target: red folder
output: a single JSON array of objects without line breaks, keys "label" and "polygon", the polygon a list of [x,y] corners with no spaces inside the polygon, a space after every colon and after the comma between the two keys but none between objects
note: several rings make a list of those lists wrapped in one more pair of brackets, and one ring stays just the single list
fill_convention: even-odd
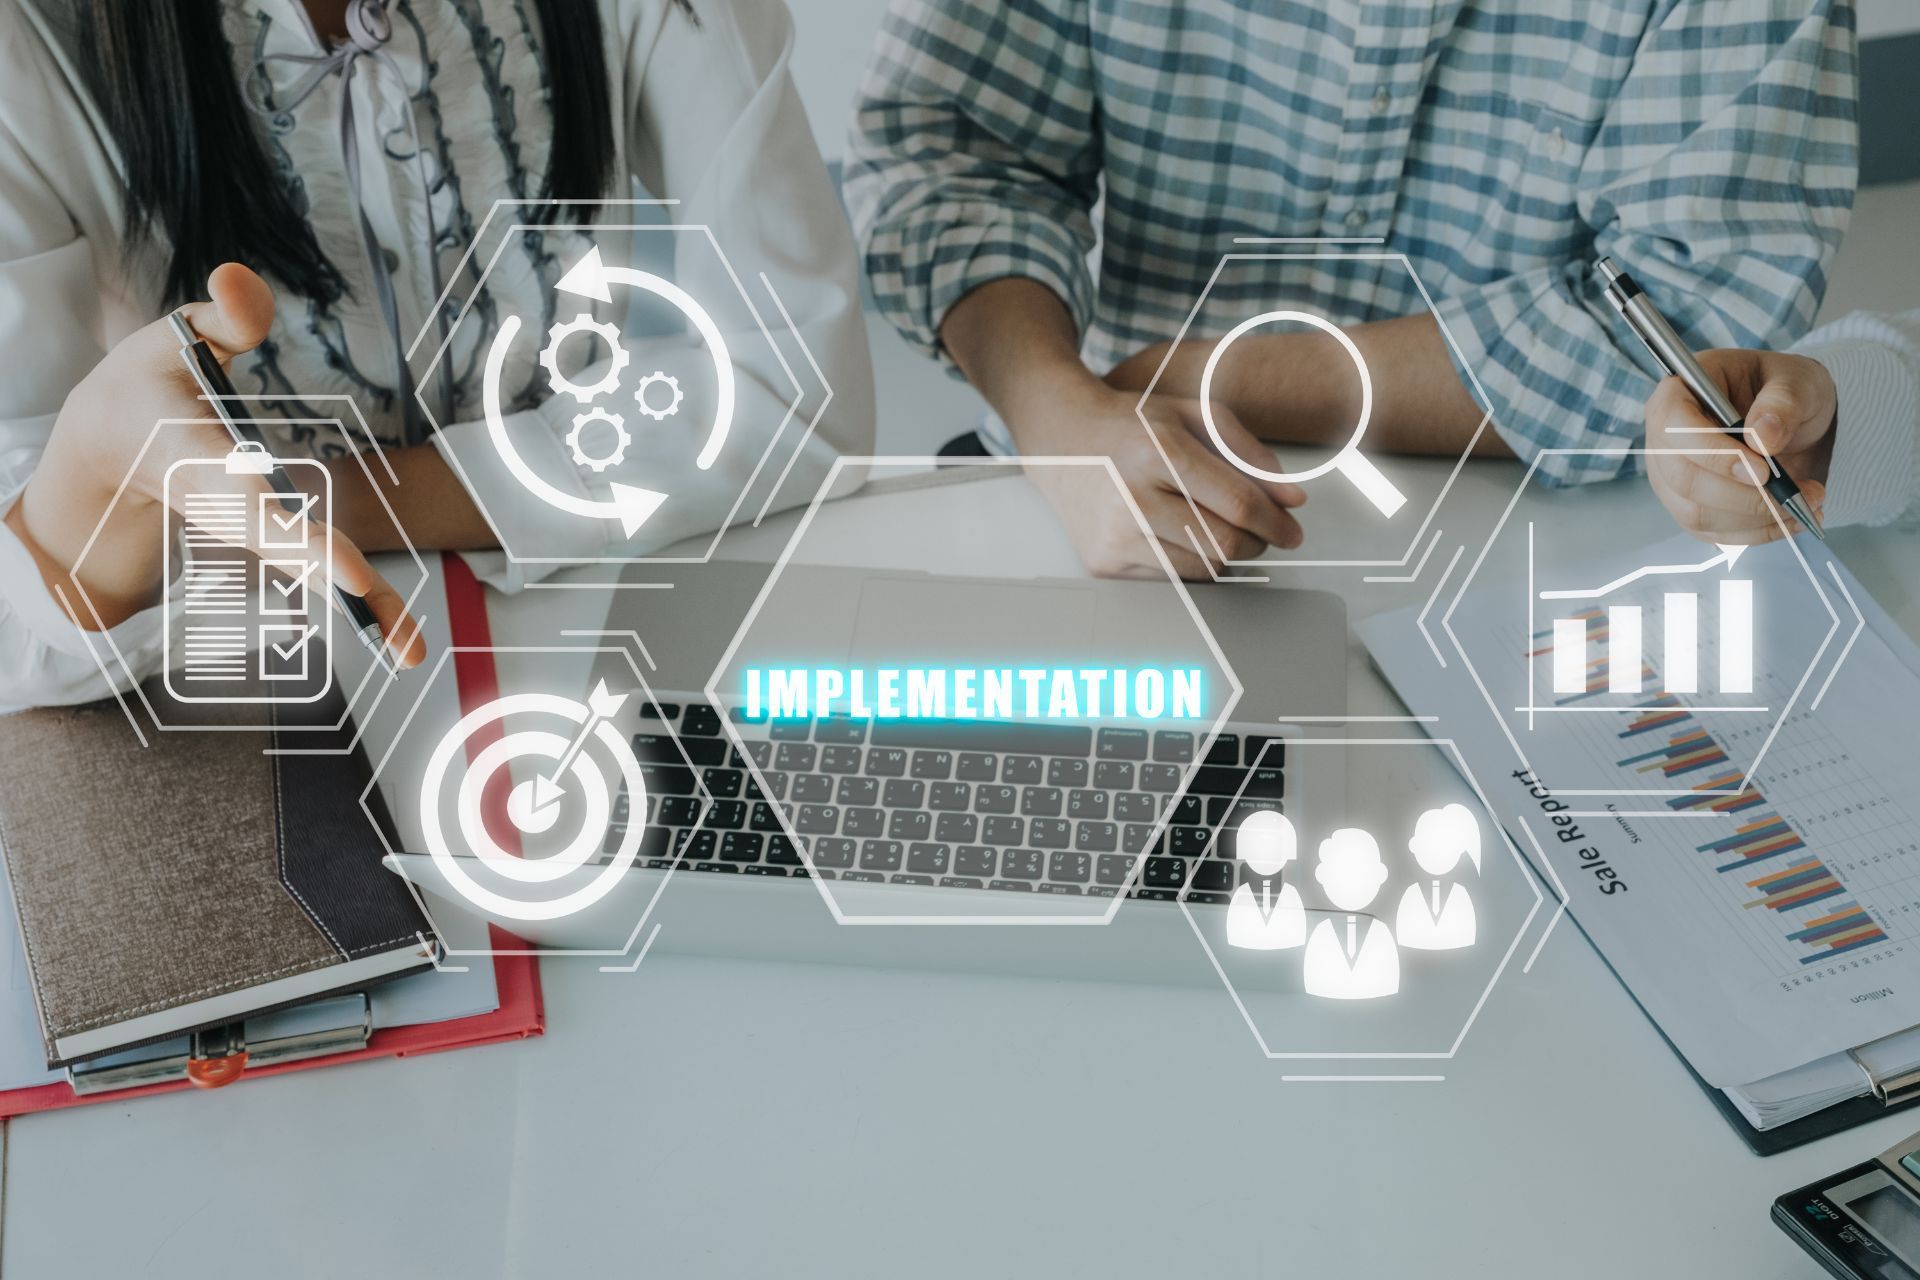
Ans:
[{"label": "red folder", "polygon": [[[401,1057],[521,1039],[544,1033],[544,1011],[536,956],[510,953],[526,949],[520,940],[493,927],[490,946],[505,953],[493,957],[499,1004],[495,1011],[465,1018],[375,1031],[363,1049],[247,1070],[234,1083],[317,1067],[381,1057]],[[481,652],[492,645],[483,589],[464,562],[453,554],[442,555],[452,643],[456,650],[453,662],[463,714],[498,696],[498,680],[491,653]],[[77,1097],[65,1081],[0,1092],[0,1118],[96,1102],[112,1102],[195,1087],[182,1080]],[[469,756],[486,743],[469,742]]]}]

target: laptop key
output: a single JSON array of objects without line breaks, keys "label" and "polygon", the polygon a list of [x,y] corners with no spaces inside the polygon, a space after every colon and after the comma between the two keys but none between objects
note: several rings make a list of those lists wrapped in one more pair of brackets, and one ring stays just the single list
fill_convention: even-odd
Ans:
[{"label": "laptop key", "polygon": [[784,772],[776,770],[764,770],[765,785],[764,789],[749,776],[747,790],[750,798],[759,799],[785,799],[790,776]]},{"label": "laptop key", "polygon": [[1284,768],[1284,738],[1266,735],[1247,735],[1244,741],[1242,762],[1246,765],[1277,769]]},{"label": "laptop key", "polygon": [[837,831],[840,819],[840,811],[836,806],[825,804],[803,804],[796,815],[795,824],[797,831],[804,834],[830,835]]},{"label": "laptop key", "polygon": [[822,747],[820,752],[819,767],[821,771],[831,773],[857,773],[861,770],[862,751],[860,747],[836,744]]},{"label": "laptop key", "polygon": [[896,747],[876,747],[871,748],[868,753],[866,769],[870,775],[889,778],[904,776],[908,765],[908,754],[906,750]]},{"label": "laptop key", "polygon": [[952,753],[944,750],[923,750],[912,752],[911,775],[915,778],[926,780],[944,780],[950,776],[952,769]]},{"label": "laptop key", "polygon": [[1152,839],[1154,828],[1151,824],[1130,823],[1123,828],[1122,847],[1127,854],[1138,854],[1146,851]]},{"label": "laptop key", "polygon": [[784,742],[778,746],[775,758],[776,767],[782,770],[793,772],[811,772],[815,767],[817,759],[817,748],[808,743]]},{"label": "laptop key", "polygon": [[644,719],[663,719],[669,721],[677,720],[681,712],[680,704],[641,701],[638,714]]},{"label": "laptop key", "polygon": [[884,793],[884,804],[890,808],[921,808],[924,804],[927,783],[914,779],[896,778],[886,782]]},{"label": "laptop key", "polygon": [[[638,733],[632,736],[631,743],[635,759],[643,763],[680,764],[686,761],[674,739],[663,731],[656,733]],[[714,753],[716,758],[694,762],[704,764],[719,763],[719,758],[724,756],[724,744],[714,743],[720,749]]]},{"label": "laptop key", "polygon": [[1028,842],[1042,849],[1066,849],[1072,844],[1072,823],[1065,819],[1047,818],[1028,819]]},{"label": "laptop key", "polygon": [[834,801],[842,805],[861,806],[871,806],[879,804],[880,784],[876,778],[847,775],[839,778]]},{"label": "laptop key", "polygon": [[1096,756],[1102,760],[1138,761],[1147,759],[1149,750],[1149,737],[1147,731],[1138,729],[1106,728],[1099,731],[1096,737]]},{"label": "laptop key", "polygon": [[1125,792],[1113,796],[1112,816],[1121,822],[1151,823],[1159,817],[1164,803],[1154,796],[1135,792]]},{"label": "laptop key", "polygon": [[1113,852],[1118,842],[1118,829],[1115,823],[1105,821],[1081,821],[1076,825],[1074,845],[1075,849],[1095,853]]},{"label": "laptop key", "polygon": [[1206,818],[1206,808],[1204,798],[1194,795],[1183,795],[1173,807],[1168,821],[1175,824],[1196,825],[1204,824]]},{"label": "laptop key", "polygon": [[1012,814],[1018,805],[1018,790],[1012,786],[982,783],[975,788],[973,804],[975,811],[984,814]]},{"label": "laptop key", "polygon": [[935,836],[937,840],[953,843],[974,843],[978,838],[978,818],[970,813],[939,813],[935,823]]},{"label": "laptop key", "polygon": [[711,861],[715,856],[718,840],[716,831],[703,829],[695,832],[675,832],[675,854],[686,862]]},{"label": "laptop key", "polygon": [[1060,895],[1079,895],[1082,891],[1078,884],[1054,882],[1040,882],[1034,886],[1036,892]]},{"label": "laptop key", "polygon": [[1089,762],[1083,758],[1057,758],[1049,760],[1047,768],[1047,782],[1051,787],[1068,788],[1086,786],[1090,773]]},{"label": "laptop key", "polygon": [[850,870],[840,873],[840,879],[851,882],[884,882],[887,878],[884,873],[864,870]]},{"label": "laptop key", "polygon": [[1041,782],[1044,775],[1042,762],[1038,757],[1027,755],[1007,755],[1002,762],[1001,779],[1002,783],[1025,784],[1035,784]]},{"label": "laptop key", "polygon": [[844,810],[842,834],[857,837],[879,836],[884,833],[886,825],[886,813],[878,808],[852,808]]},{"label": "laptop key", "polygon": [[768,803],[763,801],[755,803],[752,807],[749,820],[751,830],[762,833],[779,832],[785,830],[778,810]]},{"label": "laptop key", "polygon": [[1047,873],[1050,880],[1078,883],[1085,883],[1090,877],[1092,869],[1092,858],[1089,854],[1062,850],[1052,853],[1049,859]]},{"label": "laptop key", "polygon": [[1151,888],[1178,888],[1185,883],[1187,872],[1187,862],[1181,857],[1148,857],[1143,870],[1142,883]]},{"label": "laptop key", "polygon": [[977,889],[985,887],[981,880],[972,878],[948,875],[941,877],[938,882],[941,887]]},{"label": "laptop key", "polygon": [[788,867],[801,865],[802,860],[794,843],[785,834],[773,834],[768,837],[766,848],[766,857],[768,862],[779,866]]},{"label": "laptop key", "polygon": [[988,887],[993,890],[1029,892],[1033,891],[1033,883],[1023,880],[1009,880],[1002,879],[991,881]]},{"label": "laptop key", "polygon": [[926,875],[939,876],[947,872],[951,858],[951,850],[948,844],[920,842],[909,845],[906,865],[909,871]]},{"label": "laptop key", "polygon": [[1179,785],[1182,771],[1177,766],[1148,763],[1138,766],[1138,786],[1145,791],[1167,792],[1175,790]]},{"label": "laptop key", "polygon": [[1169,829],[1169,853],[1178,856],[1202,856],[1212,843],[1215,833],[1210,827],[1178,826]]},{"label": "laptop key", "polygon": [[774,744],[768,741],[757,739],[746,742],[747,752],[754,763],[764,770],[768,768],[771,764],[774,752]]},{"label": "laptop key", "polygon": [[1209,748],[1205,757],[1205,763],[1212,765],[1234,765],[1240,763],[1240,742],[1238,734],[1222,733],[1216,736]]},{"label": "laptop key", "polygon": [[869,722],[842,715],[829,715],[816,721],[813,737],[817,743],[856,744],[864,743]]},{"label": "laptop key", "polygon": [[1041,850],[1016,848],[1004,850],[1002,857],[1001,873],[1003,877],[1031,880],[1040,878],[1045,868],[1046,856]]},{"label": "laptop key", "polygon": [[657,821],[666,826],[690,827],[698,820],[701,802],[690,796],[667,796],[660,799]]},{"label": "laptop key", "polygon": [[787,869],[783,867],[760,864],[747,864],[740,867],[740,871],[745,874],[785,877],[788,873]]},{"label": "laptop key", "polygon": [[695,776],[691,770],[682,766],[641,764],[641,772],[650,794],[682,796],[692,796],[696,790]]},{"label": "laptop key", "polygon": [[1105,854],[1098,856],[1095,869],[1096,878],[1101,885],[1116,886],[1125,884],[1131,876],[1136,859],[1122,854]]},{"label": "laptop key", "polygon": [[706,861],[692,864],[691,870],[703,872],[739,873],[740,867],[730,863]]},{"label": "laptop key", "polygon": [[681,731],[683,735],[718,738],[722,732],[722,721],[712,707],[703,703],[688,705],[681,721]]},{"label": "laptop key", "polygon": [[[715,738],[695,738],[687,737],[680,740],[679,750],[684,751],[687,760],[696,766],[716,766],[724,764],[731,753],[728,742]],[[663,756],[658,762],[673,763],[677,757]],[[668,752],[674,752],[674,747],[669,742],[663,749]]]},{"label": "laptop key", "polygon": [[850,839],[835,837],[813,839],[808,846],[812,861],[817,868],[837,869],[850,867],[854,864],[857,848],[856,842]]},{"label": "laptop key", "polygon": [[746,802],[738,800],[716,800],[709,810],[704,825],[715,830],[733,830],[743,828],[746,824],[749,810]]},{"label": "laptop key", "polygon": [[959,811],[967,809],[971,801],[973,787],[965,782],[933,782],[929,787],[927,794],[927,807],[937,811]]},{"label": "laptop key", "polygon": [[966,782],[986,781],[991,782],[997,778],[999,765],[996,757],[988,753],[963,751],[958,754],[955,777]]},{"label": "laptop key", "polygon": [[702,771],[702,781],[709,793],[717,797],[738,797],[741,793],[745,774],[740,770],[721,768],[707,768]]},{"label": "laptop key", "polygon": [[868,839],[861,844],[860,865],[863,870],[889,872],[901,870],[904,850],[900,842],[888,839]]},{"label": "laptop key", "polygon": [[955,849],[953,868],[956,875],[985,879],[993,877],[997,869],[998,855],[996,849],[979,846],[961,846]]},{"label": "laptop key", "polygon": [[886,834],[892,839],[909,841],[926,840],[932,835],[932,815],[929,811],[912,809],[898,809],[890,812]]},{"label": "laptop key", "polygon": [[804,803],[828,803],[833,799],[834,789],[832,779],[824,775],[809,773],[802,773],[794,776],[791,788],[791,794],[794,801]]},{"label": "laptop key", "polygon": [[1067,816],[1077,819],[1105,819],[1108,815],[1109,798],[1107,792],[1094,790],[1077,789],[1069,792],[1067,811]]},{"label": "laptop key", "polygon": [[735,862],[759,862],[764,849],[764,836],[750,832],[727,831],[720,843],[720,856],[723,860]]},{"label": "laptop key", "polygon": [[899,873],[889,877],[889,882],[895,884],[931,885],[935,882],[931,876],[921,874],[905,873]]},{"label": "laptop key", "polygon": [[1229,892],[1233,887],[1235,876],[1235,863],[1221,859],[1204,859],[1196,866],[1192,881],[1192,889],[1210,893]]},{"label": "laptop key", "polygon": [[981,839],[990,845],[1003,846],[1021,843],[1025,837],[1025,821],[1017,816],[988,816],[983,822]]},{"label": "laptop key", "polygon": [[1025,816],[1055,817],[1061,813],[1063,794],[1058,788],[1029,786],[1021,790],[1021,813]]},{"label": "laptop key", "polygon": [[1093,785],[1104,790],[1116,792],[1132,791],[1135,785],[1135,775],[1133,763],[1119,761],[1101,761],[1094,764]]},{"label": "laptop key", "polygon": [[1190,733],[1182,731],[1159,731],[1154,734],[1152,757],[1156,762],[1184,764],[1193,760],[1194,736]]},{"label": "laptop key", "polygon": [[776,742],[805,741],[811,734],[811,724],[808,720],[783,719],[770,721],[767,731],[768,737]]}]

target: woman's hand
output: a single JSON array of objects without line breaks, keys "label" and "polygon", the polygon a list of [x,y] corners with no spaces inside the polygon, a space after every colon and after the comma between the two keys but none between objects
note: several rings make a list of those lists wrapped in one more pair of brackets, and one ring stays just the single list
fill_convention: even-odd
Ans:
[{"label": "woman's hand", "polygon": [[[1021,434],[1028,452],[1047,455],[1104,455],[1110,457],[1170,564],[1184,579],[1205,580],[1223,571],[1227,561],[1253,560],[1270,546],[1287,549],[1299,546],[1304,535],[1291,510],[1306,502],[1299,486],[1263,482],[1245,474],[1220,455],[1207,436],[1198,401],[1152,395],[1136,415],[1137,395],[1101,388],[1083,403],[1055,402],[1047,425],[1035,424]],[[1060,514],[1079,555],[1091,571],[1102,576],[1162,576],[1164,572],[1151,544],[1101,468],[1038,466],[1029,473]],[[1278,460],[1222,406],[1214,406],[1214,419],[1230,448],[1256,466],[1278,471]],[[1185,494],[1201,509],[1197,522]],[[1141,415],[1152,429],[1142,430]]]},{"label": "woman's hand", "polygon": [[[1762,543],[1799,530],[1798,522],[1782,510],[1776,520],[1775,505],[1761,487],[1769,474],[1767,457],[1773,458],[1794,481],[1817,514],[1822,506],[1832,449],[1837,394],[1831,377],[1820,363],[1799,355],[1723,348],[1699,356],[1702,367],[1720,383],[1745,421],[1744,443],[1720,431],[1677,378],[1662,380],[1646,407],[1648,474],[1654,491],[1682,528],[1705,540],[1729,544]],[[1659,452],[1684,449],[1696,451],[1686,456]]]},{"label": "woman's hand", "polygon": [[[61,587],[77,626],[90,630],[113,626],[161,599],[163,549],[179,516],[165,508],[165,473],[176,461],[224,458],[233,441],[210,413],[180,356],[178,339],[163,318],[130,335],[110,351],[66,398],[39,466],[6,520],[32,552],[50,588]],[[209,301],[188,305],[184,315],[224,364],[258,344],[268,333],[275,309],[271,291],[258,274],[231,262],[215,270],[208,280]],[[314,561],[326,577],[345,590],[367,598],[398,666],[414,666],[426,656],[418,624],[405,613],[399,593],[378,574],[344,534],[319,524]],[[249,499],[272,490],[265,477],[221,473],[220,481]],[[84,549],[86,558],[77,577],[87,600],[79,601],[74,571]],[[155,430],[156,422],[184,420]]]}]

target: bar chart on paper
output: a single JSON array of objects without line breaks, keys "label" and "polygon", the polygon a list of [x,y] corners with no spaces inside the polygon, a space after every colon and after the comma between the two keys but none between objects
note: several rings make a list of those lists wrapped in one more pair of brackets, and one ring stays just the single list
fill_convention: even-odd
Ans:
[{"label": "bar chart on paper", "polygon": [[[1516,553],[1505,582],[1462,596],[1451,614],[1450,636],[1472,663],[1482,704],[1427,676],[1432,654],[1402,640],[1394,616],[1363,635],[1396,687],[1421,694],[1415,709],[1452,718],[1461,750],[1476,762],[1506,746],[1518,754],[1511,784],[1556,825],[1538,828],[1540,852],[1555,870],[1570,909],[1644,1007],[1709,1083],[1733,1088],[1908,1029],[1920,983],[1920,759],[1910,729],[1920,715],[1920,650],[1816,547],[1772,544],[1702,570],[1712,548],[1680,538],[1606,561],[1599,570],[1560,563],[1539,583]],[[1826,608],[1808,579],[1815,570],[1830,589],[1857,601],[1868,619],[1861,631]],[[1578,634],[1580,685],[1555,689],[1554,670]],[[1729,642],[1724,613],[1743,618],[1751,608],[1751,649]],[[1601,864],[1629,887],[1595,891]],[[1750,594],[1722,595],[1722,581],[1750,580]],[[1475,710],[1499,716],[1499,730],[1476,727]],[[1681,644],[1690,613],[1694,644]],[[1567,591],[1545,599],[1539,585]],[[1649,563],[1678,571],[1641,573]]]}]

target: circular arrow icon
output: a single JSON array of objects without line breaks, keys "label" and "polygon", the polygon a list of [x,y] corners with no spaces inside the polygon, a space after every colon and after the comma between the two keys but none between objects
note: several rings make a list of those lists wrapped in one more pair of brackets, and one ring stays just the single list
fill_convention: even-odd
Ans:
[{"label": "circular arrow icon", "polygon": [[[505,426],[500,387],[506,356],[521,326],[518,316],[505,318],[489,350],[483,381],[483,407],[490,438],[510,473],[538,499],[558,509],[591,518],[618,520],[626,537],[632,538],[668,498],[669,494],[613,481],[605,499],[586,498],[562,489],[539,476],[516,451]],[[683,314],[706,344],[714,366],[716,391],[713,423],[695,460],[699,470],[710,469],[725,446],[734,413],[736,390],[731,359],[719,327],[695,298],[669,280],[635,268],[606,266],[596,245],[557,282],[556,289],[602,302],[611,302],[611,284],[624,284],[654,294]]]}]

